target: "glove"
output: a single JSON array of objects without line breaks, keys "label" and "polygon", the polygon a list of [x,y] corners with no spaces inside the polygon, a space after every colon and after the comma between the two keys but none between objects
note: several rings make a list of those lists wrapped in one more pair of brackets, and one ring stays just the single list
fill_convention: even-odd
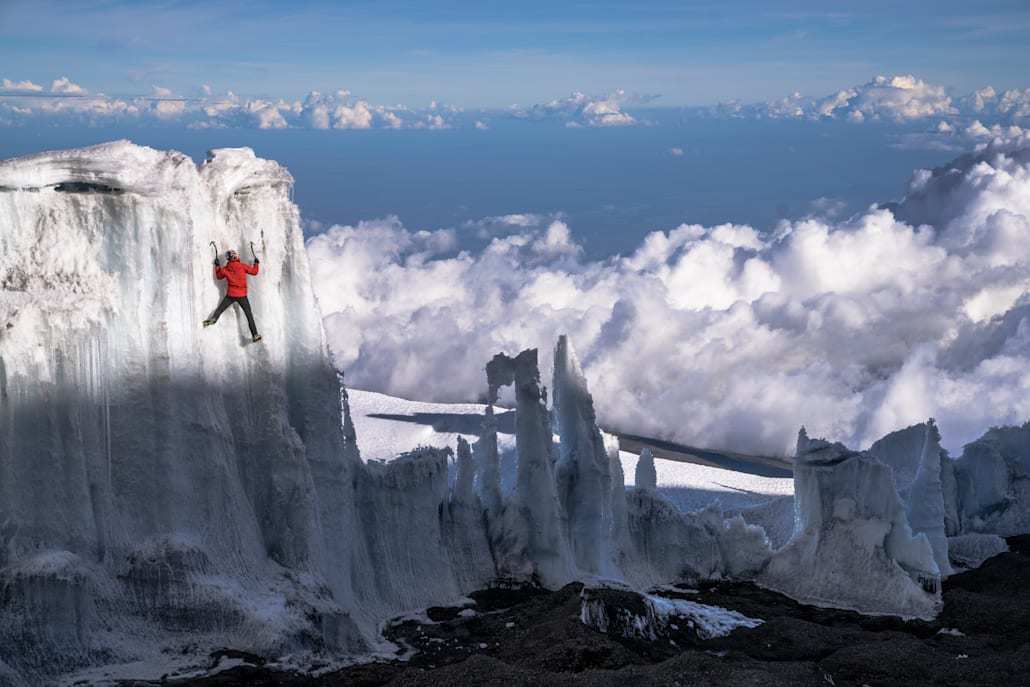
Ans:
[{"label": "glove", "polygon": [[260,264],[260,260],[255,255],[254,264]]},{"label": "glove", "polygon": [[220,266],[219,262],[217,258],[215,258],[213,263],[214,265],[214,266],[218,267]]}]

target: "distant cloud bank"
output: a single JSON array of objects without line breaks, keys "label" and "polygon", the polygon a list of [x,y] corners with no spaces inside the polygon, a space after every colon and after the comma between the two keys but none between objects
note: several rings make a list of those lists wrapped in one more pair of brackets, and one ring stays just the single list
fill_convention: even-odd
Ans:
[{"label": "distant cloud bank", "polygon": [[999,93],[989,86],[957,98],[949,95],[945,87],[928,83],[912,75],[878,76],[868,82],[819,97],[807,97],[797,92],[773,101],[746,104],[739,101],[726,102],[710,109],[708,113],[720,116],[774,119],[840,119],[854,122],[877,121],[903,122],[933,118],[977,117],[1013,122],[1030,117],[1030,89],[1012,89]]},{"label": "distant cloud bank", "polygon": [[70,125],[143,124],[177,125],[192,128],[220,128],[229,127],[267,129],[305,128],[314,129],[444,129],[452,127],[452,119],[461,109],[433,102],[421,109],[373,104],[342,89],[328,95],[313,91],[301,100],[242,97],[230,91],[217,95],[209,85],[201,85],[194,96],[182,96],[165,87],[153,85],[149,95],[122,97],[90,92],[65,76],[53,81],[48,90],[30,81],[14,81],[5,78],[0,83],[0,126],[15,126],[36,121]]},{"label": "distant cloud bank", "polygon": [[[320,129],[444,129],[462,127],[489,130],[498,119],[550,122],[572,128],[605,128],[648,124],[639,111],[660,96],[619,90],[593,95],[575,90],[569,96],[527,106],[515,105],[502,111],[474,110],[464,117],[463,110],[433,101],[423,108],[375,104],[342,89],[329,94],[313,91],[301,99],[241,96],[229,91],[219,94],[207,85],[198,86],[191,95],[178,94],[160,85],[152,85],[149,94],[134,96],[111,96],[91,91],[65,76],[53,80],[48,88],[28,80],[0,79],[0,126],[15,126],[37,121],[61,125],[158,124],[193,128]],[[903,123],[929,121],[937,125],[928,132],[937,136],[958,136],[976,120],[984,126],[1026,124],[1030,117],[1030,88],[998,91],[989,86],[959,97],[945,88],[905,74],[884,76],[825,95],[812,97],[796,93],[766,102],[729,101],[712,107],[684,108],[684,116],[766,119],[789,119]],[[933,140],[929,145],[952,148],[958,138],[951,141]]]},{"label": "distant cloud bank", "polygon": [[519,119],[542,120],[558,120],[564,122],[566,127],[601,127],[636,125],[639,121],[621,109],[626,105],[640,105],[649,103],[656,99],[658,95],[646,95],[630,94],[620,89],[603,96],[590,96],[580,92],[574,92],[568,97],[526,107],[515,106],[511,108],[511,114]]}]

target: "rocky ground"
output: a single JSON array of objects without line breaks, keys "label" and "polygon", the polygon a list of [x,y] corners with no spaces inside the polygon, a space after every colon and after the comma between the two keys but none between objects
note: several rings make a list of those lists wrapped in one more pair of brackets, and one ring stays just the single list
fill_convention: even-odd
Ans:
[{"label": "rocky ground", "polygon": [[[571,585],[554,592],[526,588],[494,589],[472,594],[476,604],[461,608],[436,608],[426,611],[431,623],[409,621],[393,625],[388,633],[395,642],[416,652],[407,660],[359,665],[315,678],[269,670],[260,658],[231,651],[211,658],[215,662],[231,655],[245,664],[205,678],[160,684],[218,686],[252,685],[397,687],[451,685],[551,685],[628,687],[632,685],[873,685],[995,685],[1030,684],[1030,535],[1009,539],[1011,551],[989,560],[978,569],[953,576],[944,583],[944,610],[934,623],[908,622],[803,606],[783,596],[743,583],[711,584],[682,596],[696,602],[721,606],[765,622],[754,629],[737,629],[725,638],[701,639],[688,627],[673,629],[656,640],[644,641],[594,631],[580,621],[580,585]],[[606,605],[631,608],[641,600],[630,592],[604,592]]]}]

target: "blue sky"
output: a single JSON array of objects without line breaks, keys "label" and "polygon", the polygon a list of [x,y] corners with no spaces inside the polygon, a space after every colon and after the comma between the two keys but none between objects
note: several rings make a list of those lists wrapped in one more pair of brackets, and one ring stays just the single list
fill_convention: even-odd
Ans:
[{"label": "blue sky", "polygon": [[799,90],[810,95],[827,93],[882,73],[906,73],[965,92],[989,83],[997,88],[1023,86],[1030,62],[1030,5],[1021,1],[959,2],[713,2],[709,3],[635,2],[554,3],[550,2],[137,2],[103,1],[75,3],[0,1],[0,76],[46,83],[64,74],[95,93],[146,94],[154,84],[188,95],[201,84],[248,95],[301,96],[308,91],[347,88],[375,102],[421,106],[433,98],[464,107],[502,107],[539,102],[575,91],[607,92],[615,88],[660,95],[662,105],[706,104],[728,99],[762,100]]}]

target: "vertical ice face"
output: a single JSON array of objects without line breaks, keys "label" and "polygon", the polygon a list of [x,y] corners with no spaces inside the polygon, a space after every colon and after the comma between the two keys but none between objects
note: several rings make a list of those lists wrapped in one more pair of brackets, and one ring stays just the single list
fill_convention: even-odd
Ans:
[{"label": "vertical ice face", "polygon": [[568,523],[570,537],[576,566],[585,573],[611,575],[613,571],[610,542],[612,517],[609,497],[611,486],[609,459],[602,435],[597,425],[592,399],[575,353],[566,335],[559,336],[554,356],[553,391],[553,409],[560,438],[556,475],[558,496]]},{"label": "vertical ice face", "polygon": [[612,539],[617,556],[622,547],[622,543],[626,534],[626,491],[624,474],[619,454],[618,442],[615,440],[608,443],[607,450],[610,468],[611,480]]},{"label": "vertical ice face", "polygon": [[[199,170],[187,156],[118,142],[87,148],[0,162],[0,523],[0,661],[34,679],[98,660],[116,661],[157,655],[176,632],[187,632],[195,647],[234,645],[267,652],[319,647],[334,651],[363,650],[375,634],[374,614],[413,597],[375,597],[368,543],[359,526],[355,486],[364,474],[339,382],[327,359],[296,207],[289,200],[290,175],[274,162],[257,159],[249,149],[214,150]],[[264,343],[252,346],[244,319],[232,309],[210,330],[199,326],[223,294],[213,275],[211,241],[219,252],[235,247],[249,261],[251,240],[261,258],[261,273],[251,281],[251,299]],[[451,592],[446,581],[429,595]]]},{"label": "vertical ice face", "polygon": [[951,573],[945,524],[946,512],[942,480],[942,460],[947,460],[946,455],[940,445],[940,435],[932,419],[930,421],[891,433],[874,443],[868,452],[893,470],[895,485],[902,501],[905,505],[910,526],[914,532],[926,535],[933,549],[934,557],[941,574],[945,576]]},{"label": "vertical ice face", "polygon": [[488,582],[493,573],[492,561],[482,528],[482,517],[464,504],[448,502],[448,466],[451,450],[423,447],[397,457],[388,463],[370,462],[360,474],[356,493],[361,524],[351,532],[338,532],[340,536],[353,536],[363,543],[370,562],[366,575],[359,578],[354,590],[358,608],[381,619],[390,613],[444,603]]},{"label": "vertical ice face", "polygon": [[955,462],[954,469],[958,492],[957,505],[962,532],[980,532],[1008,536],[1030,531],[1030,421],[1020,427],[991,428],[983,437],[965,446],[962,457]]},{"label": "vertical ice face", "polygon": [[939,571],[926,535],[912,533],[903,504],[895,490],[892,470],[869,455],[850,451],[845,446],[812,439],[800,432],[794,470],[797,519],[794,537],[773,555],[758,579],[764,584],[803,601],[873,613],[894,614],[925,618],[934,617],[940,605]]},{"label": "vertical ice face", "polygon": [[[338,403],[319,410],[326,397],[317,389],[291,387],[291,376],[307,369],[326,370],[317,315],[309,312],[312,299],[297,217],[286,196],[291,177],[275,163],[257,160],[248,150],[215,151],[199,172],[188,158],[119,142],[84,150],[42,155],[1,164],[0,211],[5,332],[0,350],[6,372],[4,465],[9,473],[4,511],[14,522],[31,522],[34,542],[117,555],[148,537],[166,531],[195,531],[217,551],[250,557],[266,553],[283,564],[302,565],[319,558],[312,483],[297,436],[338,422]],[[269,345],[244,348],[238,318],[228,315],[218,335],[196,326],[220,298],[207,242],[244,249],[245,236],[259,239],[267,261],[253,301]],[[239,532],[210,529],[209,521],[222,518]]]},{"label": "vertical ice face", "polygon": [[635,485],[639,488],[645,489],[653,491],[657,488],[657,475],[652,450],[646,447],[641,450],[635,470]]},{"label": "vertical ice face", "polygon": [[456,464],[456,475],[450,498],[442,517],[444,537],[444,545],[457,581],[457,587],[463,592],[486,585],[495,575],[488,523],[490,518],[474,488],[476,467],[471,448],[465,438],[459,437],[457,443]]},{"label": "vertical ice face", "polygon": [[623,543],[624,547],[620,558],[622,573],[627,581],[640,589],[676,581],[692,583],[721,576],[723,572],[723,563],[717,538],[700,518],[693,514],[684,514],[656,492],[635,487],[627,492],[626,536]]}]

